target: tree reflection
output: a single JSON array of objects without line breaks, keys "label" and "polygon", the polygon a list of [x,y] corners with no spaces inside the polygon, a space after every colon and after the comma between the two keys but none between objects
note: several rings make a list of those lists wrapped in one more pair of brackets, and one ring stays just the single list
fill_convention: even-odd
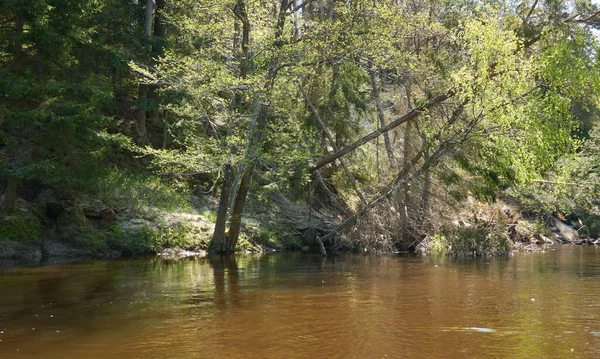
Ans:
[{"label": "tree reflection", "polygon": [[232,255],[228,255],[226,256],[212,256],[208,258],[210,264],[213,269],[214,283],[214,302],[217,309],[226,309],[228,305],[239,305],[241,302],[241,296],[239,284],[239,270],[236,256]]}]

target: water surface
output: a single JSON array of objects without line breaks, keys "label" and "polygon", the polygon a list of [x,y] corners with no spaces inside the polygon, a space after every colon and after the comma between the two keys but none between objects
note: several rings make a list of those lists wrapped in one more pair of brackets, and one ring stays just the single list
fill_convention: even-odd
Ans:
[{"label": "water surface", "polygon": [[561,246],[543,253],[521,254],[507,258],[465,260],[425,257],[398,257],[346,255],[324,259],[318,255],[280,254],[173,261],[153,259],[93,262],[81,264],[0,268],[0,358],[368,358],[566,358],[600,358],[600,249],[593,247]]}]

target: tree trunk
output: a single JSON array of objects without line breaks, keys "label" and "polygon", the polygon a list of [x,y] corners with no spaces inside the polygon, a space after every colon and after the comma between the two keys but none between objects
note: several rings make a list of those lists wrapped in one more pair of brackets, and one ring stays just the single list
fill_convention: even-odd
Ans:
[{"label": "tree trunk", "polygon": [[148,86],[140,83],[138,93],[138,100],[136,114],[136,127],[138,143],[141,145],[144,145],[148,143],[148,138],[146,126],[146,110],[147,104]]},{"label": "tree trunk", "polygon": [[[148,106],[148,91],[149,93],[148,85],[140,84],[138,92],[138,101],[136,113],[136,127],[138,139],[138,143],[145,146],[148,142],[148,138],[146,122]],[[144,30],[143,36],[148,43],[146,45],[147,49],[146,56],[151,56],[151,50],[149,42],[152,32],[154,1],[152,0],[146,0]]]},{"label": "tree trunk", "polygon": [[228,202],[233,180],[233,166],[228,163],[225,167],[224,177],[217,214],[215,228],[211,244],[209,251],[213,253],[221,253],[227,251],[227,245],[226,226],[228,210]]},{"label": "tree trunk", "polygon": [[18,11],[16,15],[15,26],[15,31],[16,33],[14,39],[13,59],[16,65],[20,62],[20,57],[23,45],[23,40],[22,38],[24,30],[24,23],[25,25],[24,16]]},{"label": "tree trunk", "polygon": [[252,180],[253,170],[253,166],[247,166],[244,170],[236,197],[235,198],[235,202],[230,217],[230,226],[227,235],[227,246],[223,252],[233,252],[237,243],[241,231],[241,227],[243,212]]},{"label": "tree trunk", "polygon": [[[235,249],[241,229],[242,217],[248,193],[251,185],[254,169],[264,137],[267,128],[268,116],[268,106],[278,69],[279,62],[279,58],[274,50],[275,55],[270,60],[267,67],[267,73],[265,77],[265,89],[261,96],[257,97],[256,118],[256,127],[250,131],[249,140],[245,156],[248,162],[245,166],[243,172],[230,217],[230,227],[227,233],[227,247],[226,252],[231,252]],[[283,33],[286,11],[288,0],[281,0],[274,34],[275,44],[277,44]]]},{"label": "tree trunk", "polygon": [[[380,128],[386,127],[384,114],[377,85],[375,74],[374,70],[369,70],[370,74],[372,89],[372,93],[375,100],[379,118]],[[384,133],[383,136],[386,150],[389,161],[390,166],[393,170],[395,167],[395,160],[390,140],[388,133]]]},{"label": "tree trunk", "polygon": [[[234,26],[234,31],[235,33],[233,47],[234,45],[234,53],[237,55],[239,63],[239,69],[238,78],[246,79],[250,67],[249,50],[249,46],[250,26],[245,1],[243,0],[237,0],[233,12],[241,24],[241,42],[238,38],[239,26],[238,21],[235,21]],[[242,95],[239,91],[235,91],[232,103],[232,108],[235,110],[239,110],[242,100]]]},{"label": "tree trunk", "polygon": [[154,1],[152,0],[146,0],[145,11],[144,33],[144,36],[148,38],[151,36],[152,32],[153,15]]},{"label": "tree trunk", "polygon": [[[153,41],[151,51],[151,63],[155,64],[155,59],[158,58],[164,54],[164,44],[163,44],[165,33],[165,29],[163,17],[164,17],[163,13],[165,5],[165,0],[155,0],[155,7],[153,29],[153,33],[147,37],[152,36]],[[159,109],[160,105],[158,93],[158,85],[150,85],[148,91],[148,117],[151,119],[159,119]],[[164,126],[168,125],[163,118]],[[152,23],[151,18],[149,23]]]},{"label": "tree trunk", "polygon": [[[249,70],[249,62],[248,58],[249,52],[249,43],[250,29],[248,17],[246,9],[246,5],[244,0],[237,0],[236,4],[233,11],[235,15],[242,24],[242,32],[241,41],[237,39],[237,35],[240,29],[237,20],[234,24],[234,31],[236,36],[234,38],[234,51],[237,55],[239,63],[239,69],[238,78],[245,79]],[[235,173],[235,179],[231,188],[231,192],[229,198],[229,212],[232,213],[240,181],[244,168],[244,164],[238,164]],[[256,123],[258,113],[258,99],[256,99],[254,112],[249,126],[248,135],[248,146]],[[239,112],[242,104],[242,95],[239,91],[235,91],[232,102],[232,109]],[[237,151],[234,146],[231,152],[236,153]],[[247,146],[246,151],[249,151]]]},{"label": "tree trunk", "polygon": [[[431,171],[428,167],[424,172],[424,177],[423,181],[422,194],[421,207],[420,211],[421,215],[421,223],[424,225],[428,220],[429,200],[430,196],[431,176]],[[424,156],[424,160],[427,161],[429,160],[429,151],[425,151]]]},{"label": "tree trunk", "polygon": [[[338,151],[338,148],[334,140],[332,135],[321,118],[316,109],[312,103],[299,79],[298,84],[303,95],[311,111],[317,120],[323,132],[326,136],[331,146],[333,147],[334,151]],[[357,195],[363,204],[368,203],[358,188],[356,181],[344,160],[340,158],[339,160],[349,180]]]},{"label": "tree trunk", "polygon": [[16,202],[17,196],[17,191],[18,183],[17,179],[13,177],[9,177],[6,182],[6,188],[4,193],[0,199],[0,213],[4,213],[6,214],[11,212],[14,208]]},{"label": "tree trunk", "polygon": [[[397,204],[399,208],[402,222],[402,229],[401,238],[406,242],[409,238],[409,233],[410,211],[409,206],[411,203],[409,182],[405,181],[402,186],[400,195],[397,198]],[[411,165],[411,141],[412,123],[408,122],[405,126],[403,136],[403,166],[405,171],[408,171]],[[406,97],[406,102],[407,110],[410,111],[413,109],[412,103],[411,82],[409,78],[405,83]]]},{"label": "tree trunk", "polygon": [[441,95],[439,95],[430,100],[425,104],[416,108],[388,124],[386,126],[371,132],[355,142],[324,158],[317,162],[311,169],[312,171],[320,168],[351,152],[357,148],[403,124],[419,116],[436,105],[441,103],[454,96],[456,91],[451,90]]}]

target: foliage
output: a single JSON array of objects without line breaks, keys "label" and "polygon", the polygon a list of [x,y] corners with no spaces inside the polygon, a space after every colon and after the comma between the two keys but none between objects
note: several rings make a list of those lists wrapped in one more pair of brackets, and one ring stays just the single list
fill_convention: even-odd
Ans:
[{"label": "foliage", "polygon": [[[596,9],[588,2],[547,1],[534,7],[494,1],[440,1],[387,2],[360,0],[349,2],[227,1],[159,0],[149,10],[147,1],[87,0],[8,0],[0,3],[0,181],[35,184],[73,194],[71,198],[95,197],[121,214],[150,218],[157,211],[193,211],[194,176],[202,175],[223,186],[225,168],[235,168],[228,215],[238,220],[243,213],[247,192],[280,191],[306,202],[313,162],[412,112],[411,122],[390,130],[385,141],[374,141],[346,154],[341,162],[321,171],[326,183],[333,183],[336,195],[363,209],[356,192],[375,199],[388,192],[389,206],[373,206],[380,212],[357,223],[371,232],[365,241],[375,243],[384,235],[386,250],[407,239],[408,228],[423,229],[433,209],[429,204],[431,195],[461,201],[471,196],[491,202],[506,188],[539,217],[584,208],[587,214],[598,214],[599,163],[598,96],[600,89],[599,42],[584,19]],[[485,237],[479,228],[447,233],[436,239],[460,252],[502,250],[502,236]],[[139,248],[191,244],[181,227],[143,234]],[[128,246],[115,227],[114,243],[101,236],[92,240],[98,248]],[[257,236],[261,242],[274,242],[284,231],[266,227]],[[33,219],[14,219],[15,228],[41,228]],[[205,216],[220,223],[212,211]],[[590,190],[575,191],[580,184]]]},{"label": "foliage", "polygon": [[186,197],[187,189],[184,184],[182,188],[177,188],[164,182],[157,176],[150,173],[145,173],[124,171],[116,169],[111,169],[101,180],[97,185],[95,194],[104,202],[113,208],[130,208],[136,213],[142,214],[147,213],[152,210],[162,210],[170,212],[188,212],[192,209],[189,201]]},{"label": "foliage", "polygon": [[451,255],[456,256],[476,256],[505,255],[510,252],[510,241],[505,233],[493,231],[491,233],[487,228],[471,227],[447,227],[442,229],[440,233],[435,236],[431,246],[434,253]]}]

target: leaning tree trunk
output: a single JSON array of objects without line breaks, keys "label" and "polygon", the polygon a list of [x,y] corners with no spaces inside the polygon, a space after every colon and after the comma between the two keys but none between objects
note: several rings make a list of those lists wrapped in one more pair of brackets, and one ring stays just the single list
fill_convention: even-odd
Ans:
[{"label": "leaning tree trunk", "polygon": [[13,177],[9,177],[6,182],[6,189],[4,193],[0,199],[0,213],[10,213],[14,208],[16,202],[17,196],[17,189],[18,183],[17,179]]}]

